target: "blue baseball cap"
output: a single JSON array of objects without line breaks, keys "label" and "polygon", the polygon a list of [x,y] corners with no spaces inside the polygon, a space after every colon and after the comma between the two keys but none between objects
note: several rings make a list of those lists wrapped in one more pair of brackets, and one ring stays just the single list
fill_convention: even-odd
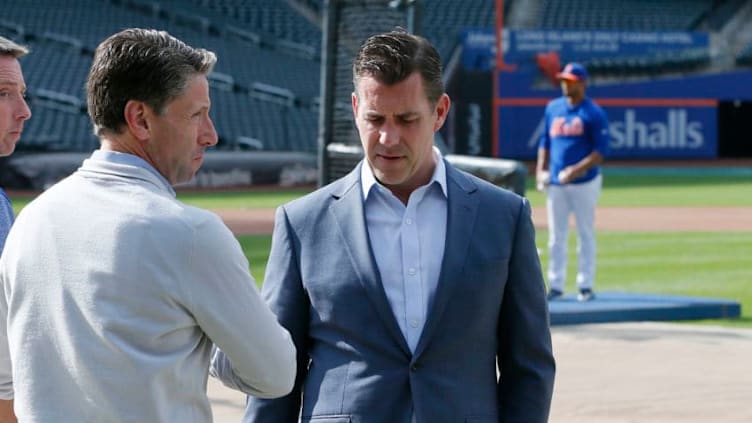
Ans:
[{"label": "blue baseball cap", "polygon": [[562,71],[556,74],[557,79],[563,79],[573,81],[586,81],[588,78],[588,74],[586,68],[581,64],[572,62],[567,64]]}]

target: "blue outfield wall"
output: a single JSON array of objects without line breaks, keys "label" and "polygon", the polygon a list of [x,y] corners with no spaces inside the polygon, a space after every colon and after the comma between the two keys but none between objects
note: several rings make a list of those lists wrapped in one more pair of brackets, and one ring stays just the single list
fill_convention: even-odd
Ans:
[{"label": "blue outfield wall", "polygon": [[[673,75],[662,76],[658,75],[648,80],[628,80],[603,84],[589,85],[588,94],[593,97],[620,98],[642,98],[667,99],[752,100],[752,69],[738,69],[729,72],[702,74],[685,74],[680,77]],[[550,84],[544,87],[536,86],[535,81],[539,71],[531,66],[518,66],[513,70],[496,72],[499,79],[497,94],[498,98],[550,98],[561,94],[559,88]]]},{"label": "blue outfield wall", "polygon": [[[609,131],[611,136],[609,158],[650,159],[659,157],[684,158],[715,158],[717,150],[717,112],[715,107],[647,106],[604,106],[609,120]],[[498,152],[501,157],[523,160],[530,160],[536,158],[538,141],[542,133],[544,125],[543,114],[544,106],[497,106],[499,126],[498,131]]]},{"label": "blue outfield wall", "polygon": [[[556,53],[563,64],[569,61],[584,61],[595,58],[652,56],[708,47],[708,33],[690,32],[560,31],[556,30],[504,31],[503,45],[506,70],[494,70],[496,53],[493,29],[467,29],[463,35],[463,67],[467,70],[485,70],[494,72],[496,87],[492,114],[497,121],[496,152],[499,157],[529,161],[536,157],[537,143],[543,129],[543,111],[548,101],[561,95],[559,87],[549,81],[536,63],[537,53]],[[713,73],[655,74],[651,78],[627,79],[621,82],[593,83],[588,88],[588,95],[602,105],[609,118],[611,139],[609,157],[619,159],[661,159],[714,158],[718,156],[718,104],[722,101],[752,101],[752,70],[740,68],[729,72]]]}]

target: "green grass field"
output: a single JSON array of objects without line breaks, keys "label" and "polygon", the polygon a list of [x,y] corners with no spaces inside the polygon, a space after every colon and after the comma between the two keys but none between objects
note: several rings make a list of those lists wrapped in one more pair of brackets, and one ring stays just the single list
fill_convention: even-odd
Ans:
[{"label": "green grass field", "polygon": [[[752,232],[728,233],[686,233],[676,232],[654,233],[601,231],[597,234],[598,252],[596,288],[600,290],[684,295],[732,299],[742,304],[742,318],[735,320],[708,320],[703,323],[731,326],[752,327],[752,267],[749,263],[752,256]],[[752,207],[752,178],[735,176],[682,174],[675,175],[606,175],[599,207]],[[573,290],[576,261],[574,234],[570,234],[567,288]],[[545,197],[534,189],[532,178],[528,178],[527,196],[533,206],[545,206]],[[541,259],[544,270],[548,260],[546,249],[547,232],[542,230],[536,233],[536,243],[543,253]]]},{"label": "green grass field", "polygon": [[[693,295],[737,300],[742,304],[742,318],[737,320],[709,320],[704,322],[718,325],[752,327],[752,232],[726,233],[634,233],[600,231],[597,236],[599,248],[596,290]],[[688,207],[711,206],[752,207],[752,178],[717,176],[642,176],[611,175],[606,178],[600,206],[681,206]],[[178,194],[182,201],[206,208],[238,208],[275,207],[301,195],[305,190],[276,192],[219,192],[200,194]],[[259,236],[240,236],[239,240],[251,264],[251,270],[258,283],[262,282],[272,236]],[[570,252],[568,289],[574,289],[575,256],[574,239],[572,234]],[[537,244],[543,253],[541,258],[544,269],[547,262],[546,246],[547,231],[537,231]],[[543,195],[535,192],[529,183],[528,195],[533,206],[543,206],[545,202]],[[19,210],[28,200],[23,198],[13,198],[14,206]]]},{"label": "green grass field", "polygon": [[[676,206],[688,207],[711,206],[752,206],[752,178],[746,177],[720,176],[713,175],[705,176],[656,176],[640,175],[636,176],[613,175],[606,177],[599,206],[639,206],[643,207]],[[242,208],[275,207],[300,196],[309,191],[303,190],[286,190],[281,191],[223,192],[193,193],[179,192],[178,197],[184,202],[204,208]],[[526,194],[533,206],[542,206],[546,203],[543,195],[535,190],[532,178],[528,178]],[[26,196],[12,198],[16,213],[32,199]]]},{"label": "green grass field", "polygon": [[245,192],[220,192],[198,193],[178,193],[178,196],[181,201],[203,208],[212,209],[253,208],[265,208],[276,207],[299,197],[311,191],[298,189],[291,190],[287,189],[279,191],[257,192],[253,193]]},{"label": "green grass field", "polygon": [[[263,208],[276,207],[301,196],[311,190],[295,189],[284,189],[286,190],[274,191],[267,190],[259,191],[234,191],[222,192],[224,191],[198,193],[193,191],[189,192],[184,192],[178,191],[178,198],[185,203],[208,209],[258,208]],[[28,194],[22,196],[15,196],[11,198],[16,214],[34,198]]]},{"label": "green grass field", "polygon": [[[752,206],[752,178],[746,177],[711,175],[702,176],[682,175],[661,175],[657,176],[643,175],[632,176],[622,175],[607,175],[604,179],[603,191],[598,206],[613,207],[706,207],[710,206],[719,207],[747,207]],[[526,195],[533,206],[545,206],[545,199],[542,193],[535,191],[533,178],[528,178]]]},{"label": "green grass field", "polygon": [[[731,299],[742,303],[742,318],[734,320],[707,320],[703,323],[752,328],[752,268],[749,264],[749,259],[752,255],[752,232],[727,234],[713,233],[646,233],[600,232],[597,236],[599,248],[597,270],[597,290],[683,295]],[[240,236],[239,240],[251,264],[251,270],[260,287],[263,280],[267,256],[271,243],[271,235],[258,236]],[[570,241],[567,290],[574,290],[575,260],[574,236]],[[541,259],[544,270],[548,260],[546,247],[547,231],[537,231],[536,243],[543,253]]]}]

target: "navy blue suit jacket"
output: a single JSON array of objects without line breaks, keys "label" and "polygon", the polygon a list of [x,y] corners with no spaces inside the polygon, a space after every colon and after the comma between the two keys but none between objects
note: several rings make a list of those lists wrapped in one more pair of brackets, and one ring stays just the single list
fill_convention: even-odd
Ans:
[{"label": "navy blue suit jacket", "polygon": [[409,423],[414,412],[418,422],[547,422],[555,374],[544,285],[535,243],[529,204],[526,200],[461,171],[447,163],[448,210],[446,244],[437,290],[415,353],[411,353],[388,302],[373,255],[366,226],[360,179],[360,165],[346,177],[277,209],[273,241],[262,292],[281,323],[290,331],[298,352],[298,375],[293,393],[281,399],[265,400],[249,397],[245,422],[281,423],[302,421],[323,423],[346,422]]}]

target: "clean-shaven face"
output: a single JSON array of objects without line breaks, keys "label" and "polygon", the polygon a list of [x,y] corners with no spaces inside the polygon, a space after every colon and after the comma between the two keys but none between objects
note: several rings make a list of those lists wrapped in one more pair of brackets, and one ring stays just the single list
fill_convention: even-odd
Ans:
[{"label": "clean-shaven face", "polygon": [[26,87],[19,61],[12,56],[0,55],[0,156],[7,156],[13,153],[23,130],[24,122],[31,117],[31,112],[24,98]]},{"label": "clean-shaven face", "polygon": [[196,174],[202,163],[206,148],[217,144],[218,138],[212,121],[209,116],[210,104],[208,80],[204,75],[198,74],[188,79],[184,93],[166,105],[162,115],[151,115],[150,124],[152,141],[147,148],[147,154],[155,168],[172,184],[177,184],[187,182]]},{"label": "clean-shaven face", "polygon": [[392,85],[387,85],[370,76],[361,77],[352,96],[352,105],[356,124],[368,164],[377,180],[400,198],[407,198],[413,190],[425,184],[430,180],[436,164],[433,152],[434,133],[442,127],[450,106],[449,98],[445,93],[434,106],[426,98],[422,77],[416,71],[404,80]]}]

